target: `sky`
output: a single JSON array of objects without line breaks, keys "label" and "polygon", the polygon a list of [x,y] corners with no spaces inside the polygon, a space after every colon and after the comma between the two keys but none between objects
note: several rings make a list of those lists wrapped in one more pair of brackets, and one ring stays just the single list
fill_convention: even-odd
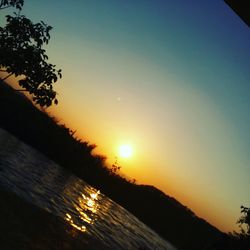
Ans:
[{"label": "sky", "polygon": [[[240,205],[250,206],[249,190],[250,186],[250,87],[249,83],[250,55],[250,29],[223,1],[213,0],[209,1],[125,0],[76,0],[72,1],[26,0],[22,12],[36,22],[41,20],[53,26],[50,43],[45,47],[50,61],[63,71],[63,78],[55,85],[58,93],[59,105],[49,109],[50,113],[77,132],[77,136],[97,145],[96,153],[106,155],[108,164],[114,163],[116,158],[122,167],[122,173],[130,178],[135,178],[138,183],[152,184],[175,198],[212,224],[226,232],[237,229],[236,222],[240,215]],[[124,144],[132,145],[133,153],[130,158],[121,158],[118,154],[118,147]]]}]

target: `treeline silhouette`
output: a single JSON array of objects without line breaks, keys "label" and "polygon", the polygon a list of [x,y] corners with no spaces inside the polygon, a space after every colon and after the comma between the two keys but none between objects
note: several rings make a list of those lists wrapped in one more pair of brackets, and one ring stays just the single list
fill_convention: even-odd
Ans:
[{"label": "treeline silhouette", "polygon": [[188,208],[184,206],[172,197],[165,194],[153,186],[145,185],[139,185],[121,176],[114,171],[110,170],[105,164],[105,157],[100,155],[93,155],[92,152],[96,145],[94,145],[76,138],[74,133],[75,132],[63,125],[58,124],[55,118],[51,117],[46,113],[36,108],[25,96],[20,93],[15,91],[8,85],[0,83],[0,127],[8,131],[23,141],[32,146],[69,171],[73,173],[108,196],[135,215],[138,218],[153,229],[160,235],[180,249],[220,249],[214,248],[226,240],[229,236],[223,233],[203,219],[199,218]]}]

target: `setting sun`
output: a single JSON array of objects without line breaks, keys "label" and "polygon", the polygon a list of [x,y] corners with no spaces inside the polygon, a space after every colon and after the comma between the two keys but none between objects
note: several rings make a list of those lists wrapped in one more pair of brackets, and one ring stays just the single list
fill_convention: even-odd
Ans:
[{"label": "setting sun", "polygon": [[131,157],[131,156],[133,152],[132,147],[129,145],[121,145],[119,148],[119,155],[124,158],[126,158]]}]

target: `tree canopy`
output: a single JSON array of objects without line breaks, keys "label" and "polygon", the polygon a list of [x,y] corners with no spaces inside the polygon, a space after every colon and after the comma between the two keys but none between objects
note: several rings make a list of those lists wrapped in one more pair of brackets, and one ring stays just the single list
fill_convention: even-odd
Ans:
[{"label": "tree canopy", "polygon": [[240,225],[241,230],[241,234],[245,236],[250,238],[250,208],[243,206],[241,206],[241,212],[242,216],[239,219],[237,223]]},{"label": "tree canopy", "polygon": [[29,19],[23,15],[20,14],[24,1],[22,0],[0,0],[0,10],[11,7],[17,8],[18,12],[13,15],[6,15],[6,27],[0,27],[0,71],[8,74],[0,80],[5,80],[13,75],[16,77],[21,77],[18,82],[23,91],[28,91],[31,95],[35,103],[43,107],[49,106],[53,103],[57,104],[56,93],[52,86],[61,76],[61,70],[57,70],[55,65],[49,63],[47,54],[43,47],[44,45],[48,44],[52,27],[46,24],[42,21],[38,23],[34,23]]},{"label": "tree canopy", "polygon": [[1,0],[0,3],[0,10],[5,9],[10,7],[14,7],[18,9],[19,10],[21,10],[23,6],[24,2],[24,0]]}]

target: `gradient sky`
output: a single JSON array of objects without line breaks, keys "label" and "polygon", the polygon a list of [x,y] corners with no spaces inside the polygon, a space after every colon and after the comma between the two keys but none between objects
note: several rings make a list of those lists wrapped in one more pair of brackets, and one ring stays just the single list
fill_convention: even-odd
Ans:
[{"label": "gradient sky", "polygon": [[98,145],[97,152],[106,155],[109,163],[114,162],[119,144],[128,143],[134,146],[134,156],[125,160],[118,158],[118,162],[122,165],[122,172],[129,177],[137,179],[138,183],[145,183],[154,185],[189,207],[197,214],[224,231],[230,231],[237,228],[236,222],[240,215],[240,205],[250,206],[250,132],[250,89],[249,85],[250,53],[250,29],[223,1],[213,0],[209,1],[125,0],[76,0],[72,1],[26,0],[23,13],[35,21],[43,20],[54,27],[50,43],[46,48],[51,62],[63,70],[63,78],[57,85],[59,105],[51,108],[50,112],[60,118],[62,122],[76,130],[79,137]]}]

